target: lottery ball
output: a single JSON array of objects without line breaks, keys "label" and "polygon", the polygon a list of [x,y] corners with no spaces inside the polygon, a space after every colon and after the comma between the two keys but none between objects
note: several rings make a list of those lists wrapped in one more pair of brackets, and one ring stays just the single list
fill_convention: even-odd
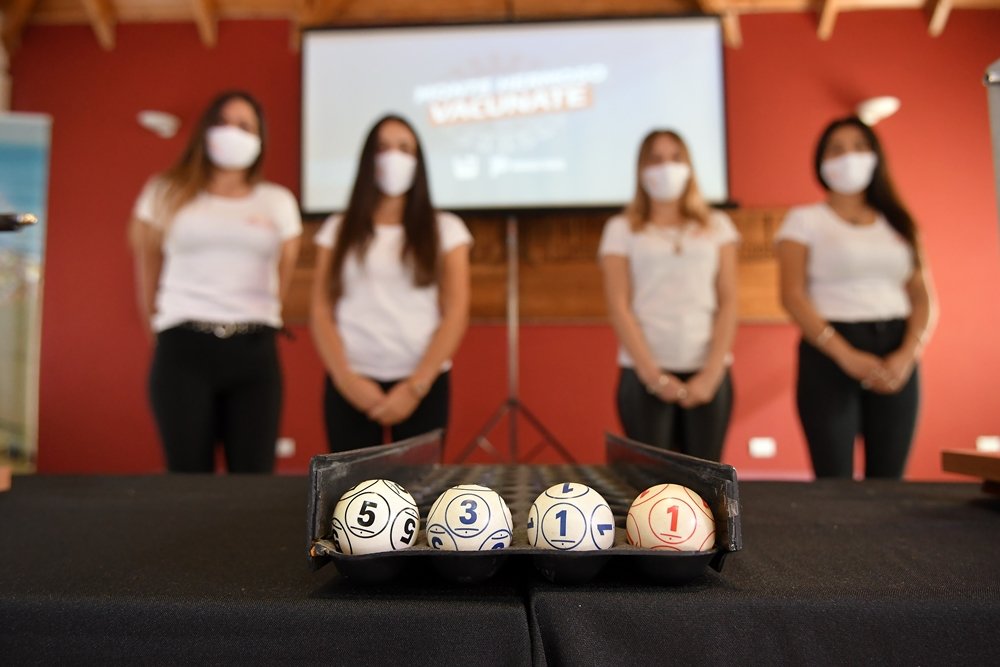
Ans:
[{"label": "lottery ball", "polygon": [[364,481],[347,490],[336,504],[333,515],[331,539],[340,553],[356,555],[386,552],[410,548],[415,542],[419,525],[419,513],[415,501],[405,488],[390,480],[376,479]]},{"label": "lottery ball", "polygon": [[615,533],[614,517],[609,505],[597,491],[581,483],[569,482],[552,486],[537,497],[530,509],[526,527],[529,544],[541,548],[569,551],[586,551],[607,549],[613,546]]},{"label": "lottery ball", "polygon": [[646,489],[633,502],[629,510],[626,521],[627,541],[632,545],[653,549],[683,551],[706,551],[715,547],[715,520],[711,509],[699,494],[684,486],[677,484],[661,484]]},{"label": "lottery ball", "polygon": [[513,526],[510,511],[506,503],[498,493],[486,487],[478,485],[460,485],[445,490],[434,502],[428,514],[426,524],[427,541],[432,548],[449,551],[479,551],[508,548],[511,543]]}]

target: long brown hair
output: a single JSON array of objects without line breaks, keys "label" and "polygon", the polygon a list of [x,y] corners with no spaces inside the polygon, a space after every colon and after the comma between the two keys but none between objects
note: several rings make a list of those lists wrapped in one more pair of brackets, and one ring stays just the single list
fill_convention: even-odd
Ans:
[{"label": "long brown hair", "polygon": [[691,169],[691,174],[684,192],[680,199],[681,212],[684,217],[695,221],[704,226],[708,225],[710,210],[700,191],[690,156],[690,152],[684,140],[676,131],[668,129],[656,129],[649,132],[642,141],[638,153],[636,171],[636,187],[633,199],[624,209],[624,213],[630,221],[633,231],[638,231],[649,219],[651,206],[650,197],[643,187],[641,181],[641,170],[647,166],[655,140],[663,135],[675,140],[680,147],[682,156]]},{"label": "long brown hair", "polygon": [[208,156],[206,144],[206,132],[222,122],[222,108],[231,101],[237,99],[247,102],[256,114],[261,142],[261,151],[254,163],[246,169],[246,181],[251,184],[259,182],[266,143],[265,121],[261,104],[246,91],[234,90],[224,92],[215,97],[202,114],[177,162],[159,176],[164,187],[162,196],[155,214],[165,224],[185,205],[207,186],[215,168]]},{"label": "long brown hair", "polygon": [[427,172],[423,152],[419,138],[411,124],[401,116],[390,114],[379,119],[371,129],[364,142],[349,203],[343,215],[331,258],[330,281],[330,296],[335,303],[343,292],[342,272],[345,261],[350,252],[355,252],[359,260],[363,259],[374,233],[374,211],[382,195],[375,181],[375,160],[378,149],[379,131],[386,122],[395,121],[408,128],[416,140],[416,156],[417,164],[411,189],[407,192],[402,221],[405,237],[400,260],[412,267],[414,284],[423,287],[437,282],[439,253],[436,214],[431,201]]},{"label": "long brown hair", "polygon": [[848,126],[857,128],[866,139],[877,158],[876,166],[870,183],[863,193],[867,204],[884,215],[890,226],[913,248],[915,261],[919,264],[921,260],[921,251],[916,223],[898,195],[890,177],[885,155],[880,142],[873,129],[854,115],[832,121],[823,131],[817,144],[814,159],[815,177],[826,191],[832,190],[822,176],[821,167],[829,143],[834,132],[843,127]]}]

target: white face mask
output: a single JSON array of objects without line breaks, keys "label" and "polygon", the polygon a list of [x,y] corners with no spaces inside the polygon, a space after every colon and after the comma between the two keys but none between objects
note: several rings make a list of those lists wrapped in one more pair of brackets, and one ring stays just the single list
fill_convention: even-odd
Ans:
[{"label": "white face mask", "polygon": [[678,199],[683,193],[689,181],[691,174],[691,169],[688,164],[679,162],[665,162],[643,168],[640,175],[642,187],[654,200],[663,201],[672,201]]},{"label": "white face mask", "polygon": [[383,151],[377,154],[375,160],[375,181],[380,191],[387,196],[394,197],[404,194],[412,187],[417,166],[417,159],[413,156],[398,150],[393,149]]},{"label": "white face mask", "polygon": [[824,160],[821,164],[820,171],[824,181],[835,192],[847,195],[857,194],[865,190],[871,182],[873,174],[877,164],[877,156],[872,152],[850,152],[837,157]]},{"label": "white face mask", "polygon": [[234,126],[228,125],[221,125],[209,128],[206,134],[207,150],[209,158],[216,167],[224,169],[245,169],[251,166],[260,155],[261,147],[261,137]]}]

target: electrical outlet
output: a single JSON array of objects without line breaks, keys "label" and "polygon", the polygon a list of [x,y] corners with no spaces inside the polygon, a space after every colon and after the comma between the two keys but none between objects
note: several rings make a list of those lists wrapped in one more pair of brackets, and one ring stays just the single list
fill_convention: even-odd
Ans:
[{"label": "electrical outlet", "polygon": [[749,440],[749,453],[752,458],[773,458],[776,454],[777,447],[775,439],[771,437],[751,437]]},{"label": "electrical outlet", "polygon": [[976,438],[976,451],[983,453],[1000,453],[1000,435],[981,435]]},{"label": "electrical outlet", "polygon": [[277,457],[282,458],[289,458],[295,455],[296,443],[293,438],[285,437],[281,437],[277,439],[275,452]]}]

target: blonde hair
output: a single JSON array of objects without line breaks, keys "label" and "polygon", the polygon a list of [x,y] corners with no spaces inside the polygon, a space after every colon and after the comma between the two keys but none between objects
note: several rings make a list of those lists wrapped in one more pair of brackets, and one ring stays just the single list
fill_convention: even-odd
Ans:
[{"label": "blonde hair", "polygon": [[641,143],[637,160],[635,193],[631,202],[627,204],[623,212],[630,222],[633,231],[638,231],[649,219],[651,205],[649,195],[642,186],[640,173],[648,164],[654,143],[659,137],[666,136],[678,143],[683,161],[693,168],[687,185],[680,199],[681,214],[687,219],[693,220],[704,226],[708,226],[711,210],[701,194],[694,171],[687,145],[678,133],[672,130],[658,129],[648,133]]}]

